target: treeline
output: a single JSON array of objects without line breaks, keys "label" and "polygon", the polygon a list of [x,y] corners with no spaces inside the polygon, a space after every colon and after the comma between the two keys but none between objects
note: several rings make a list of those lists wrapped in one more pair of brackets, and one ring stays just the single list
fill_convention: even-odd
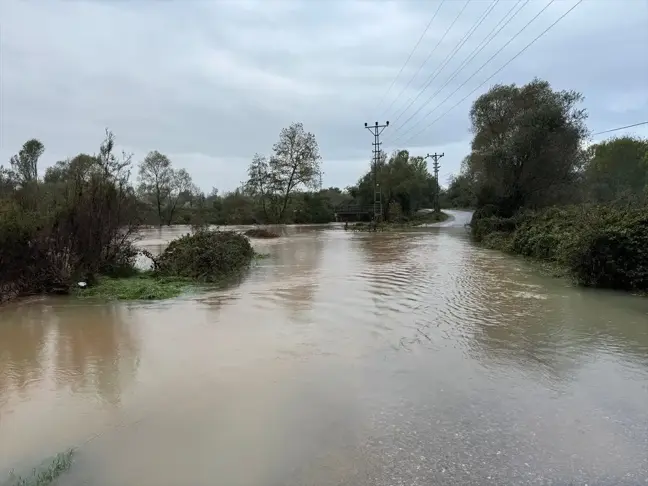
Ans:
[{"label": "treeline", "polygon": [[0,168],[0,302],[24,293],[43,292],[67,292],[72,282],[78,279],[91,280],[97,274],[119,274],[124,268],[132,268],[136,253],[129,239],[137,224],[137,197],[129,181],[132,164],[130,156],[114,154],[114,136],[108,132],[96,155],[81,154],[47,172],[41,181],[37,165],[45,149],[39,140],[31,140],[25,143],[19,153],[11,158],[9,166]]},{"label": "treeline", "polygon": [[445,196],[456,205],[476,208],[471,226],[474,237],[488,246],[541,259],[562,268],[583,285],[638,290],[648,290],[648,140],[635,137],[614,137],[596,144],[588,144],[589,133],[585,122],[587,114],[579,105],[583,97],[574,91],[556,91],[545,81],[535,80],[523,86],[497,85],[475,101],[470,112],[473,134],[471,152],[463,161],[461,174],[451,182]]}]

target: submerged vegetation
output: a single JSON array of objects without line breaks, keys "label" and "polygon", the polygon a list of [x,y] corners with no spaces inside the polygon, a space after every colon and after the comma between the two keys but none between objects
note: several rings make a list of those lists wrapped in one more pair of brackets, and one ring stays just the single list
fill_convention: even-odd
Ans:
[{"label": "submerged vegetation", "polygon": [[192,282],[185,279],[164,278],[157,276],[151,272],[143,272],[137,275],[124,278],[99,277],[93,285],[87,288],[75,288],[74,295],[85,298],[98,298],[106,300],[162,300],[177,297],[192,287]]},{"label": "submerged vegetation", "polygon": [[33,469],[29,475],[18,475],[12,472],[6,480],[0,482],[0,486],[47,486],[52,484],[64,473],[69,470],[72,464],[73,457],[75,450],[71,449],[56,455],[53,459],[46,461],[38,467]]},{"label": "submerged vegetation", "polygon": [[233,231],[200,231],[191,235],[186,235],[171,242],[161,255],[154,262],[154,273],[164,277],[189,278],[197,281],[213,283],[222,281],[226,277],[238,274],[248,267],[254,256],[254,251],[247,237]]}]

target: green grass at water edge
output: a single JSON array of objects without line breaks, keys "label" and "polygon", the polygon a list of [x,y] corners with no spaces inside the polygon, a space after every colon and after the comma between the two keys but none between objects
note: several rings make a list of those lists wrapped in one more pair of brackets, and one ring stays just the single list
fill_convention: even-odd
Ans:
[{"label": "green grass at water edge", "polygon": [[96,298],[108,300],[162,300],[176,297],[190,290],[196,284],[185,279],[157,277],[147,271],[136,276],[124,278],[100,277],[94,285],[86,288],[75,288],[72,294],[82,298]]},{"label": "green grass at water edge", "polygon": [[[156,276],[152,271],[139,272],[134,276],[118,278],[100,276],[94,285],[84,288],[75,287],[72,291],[73,295],[80,298],[92,298],[108,300],[162,300],[174,298],[192,291],[223,288],[239,282],[245,273],[246,268],[241,271],[225,276],[218,281],[207,283],[188,278]],[[265,260],[272,256],[268,253],[255,253],[254,260]]]},{"label": "green grass at water edge", "polygon": [[46,486],[51,484],[71,467],[74,453],[74,449],[70,449],[58,454],[50,461],[44,462],[41,466],[34,468],[31,474],[25,476],[17,475],[13,472],[10,473],[8,478],[0,483],[0,486]]}]

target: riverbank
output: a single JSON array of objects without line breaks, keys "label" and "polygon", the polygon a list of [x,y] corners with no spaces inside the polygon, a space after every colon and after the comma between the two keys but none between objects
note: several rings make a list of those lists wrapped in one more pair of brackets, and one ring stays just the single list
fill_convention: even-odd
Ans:
[{"label": "riverbank", "polygon": [[511,218],[505,218],[489,215],[487,209],[475,212],[471,225],[472,234],[475,240],[486,247],[531,258],[543,264],[550,273],[567,276],[582,286],[641,292],[648,292],[648,211],[645,207],[622,208],[600,205],[574,205],[532,212],[523,212]]},{"label": "riverbank", "polygon": [[[247,236],[234,231],[201,230],[191,234],[186,234],[171,241],[158,256],[146,250],[136,250],[129,239],[122,244],[128,251],[128,258],[122,260],[119,266],[112,266],[94,273],[87,274],[82,278],[69,278],[65,281],[61,281],[55,289],[31,289],[27,283],[7,283],[2,285],[2,298],[0,303],[5,303],[23,296],[38,294],[67,294],[82,298],[96,298],[106,300],[161,300],[176,297],[183,293],[206,286],[222,286],[236,282],[255,258],[264,256],[255,252]],[[140,254],[152,260],[151,270],[142,270],[136,267],[135,261]],[[123,255],[127,252],[119,250]]]}]

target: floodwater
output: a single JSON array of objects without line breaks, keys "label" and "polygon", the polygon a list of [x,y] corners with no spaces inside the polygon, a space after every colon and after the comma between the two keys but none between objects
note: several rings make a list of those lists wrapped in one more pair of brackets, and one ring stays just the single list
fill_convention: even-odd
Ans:
[{"label": "floodwater", "polygon": [[[648,298],[574,288],[566,282],[541,276],[523,261],[471,245],[463,225],[469,214],[457,212],[453,222],[408,233],[352,233],[333,227],[286,227],[282,238],[254,243],[271,257],[262,259],[237,287],[160,302],[100,303],[60,298],[35,298],[0,308],[0,479],[13,467],[20,472],[71,446],[79,447],[71,471],[59,484],[102,486],[256,486],[545,484],[648,485]],[[187,228],[144,231],[142,244],[156,251]]]}]

